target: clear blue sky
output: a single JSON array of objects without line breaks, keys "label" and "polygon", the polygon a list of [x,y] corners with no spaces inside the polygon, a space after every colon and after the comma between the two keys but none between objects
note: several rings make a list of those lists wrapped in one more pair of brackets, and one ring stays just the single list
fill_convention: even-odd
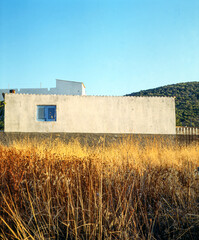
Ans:
[{"label": "clear blue sky", "polygon": [[42,82],[42,87],[55,87],[55,79],[71,80],[85,82],[87,95],[122,95],[133,92],[175,83],[191,81],[199,81],[199,0],[0,0],[0,88],[27,88],[38,88]]}]

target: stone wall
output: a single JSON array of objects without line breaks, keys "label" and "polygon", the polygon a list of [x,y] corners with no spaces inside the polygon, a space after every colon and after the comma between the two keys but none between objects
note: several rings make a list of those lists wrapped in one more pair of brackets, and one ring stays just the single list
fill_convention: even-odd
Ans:
[{"label": "stone wall", "polygon": [[0,131],[0,145],[5,145],[9,146],[16,142],[27,142],[31,141],[36,142],[34,141],[41,142],[50,142],[50,143],[54,142],[56,143],[61,142],[68,143],[72,141],[77,140],[84,146],[85,145],[92,146],[105,145],[105,146],[116,143],[121,143],[127,141],[131,141],[139,144],[143,146],[150,144],[155,141],[164,146],[166,145],[187,146],[191,144],[198,146],[199,142],[199,135],[195,136],[196,137],[191,136],[177,135],[149,135],[141,134],[143,135],[135,134],[103,134],[69,133],[15,133],[13,132],[11,133]]},{"label": "stone wall", "polygon": [[158,143],[169,144],[173,144],[177,141],[176,135],[154,135],[122,134],[100,134],[78,133],[28,133],[0,132],[0,145],[7,145],[7,146],[11,145],[15,142],[36,142],[34,141],[41,142],[55,142],[61,142],[68,143],[77,140],[83,145],[94,146],[101,145],[105,145],[105,146],[116,143],[121,143],[126,141],[130,141],[134,142],[139,143],[144,146],[144,145],[149,144],[153,141],[157,141]]}]

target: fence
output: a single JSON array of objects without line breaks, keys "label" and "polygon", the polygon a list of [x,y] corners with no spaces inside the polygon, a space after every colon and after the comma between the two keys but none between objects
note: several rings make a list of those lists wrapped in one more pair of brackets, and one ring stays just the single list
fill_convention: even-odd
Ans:
[{"label": "fence", "polygon": [[179,126],[181,127],[176,127],[176,136],[179,142],[182,143],[186,144],[186,145],[194,143],[198,143],[199,141],[199,128],[189,127],[183,127]]}]

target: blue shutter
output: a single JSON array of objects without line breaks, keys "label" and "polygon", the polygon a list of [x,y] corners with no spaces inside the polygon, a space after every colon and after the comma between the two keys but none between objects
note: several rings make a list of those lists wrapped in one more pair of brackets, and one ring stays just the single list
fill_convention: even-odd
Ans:
[{"label": "blue shutter", "polygon": [[44,106],[38,106],[37,111],[37,119],[40,121],[45,121],[45,110]]}]

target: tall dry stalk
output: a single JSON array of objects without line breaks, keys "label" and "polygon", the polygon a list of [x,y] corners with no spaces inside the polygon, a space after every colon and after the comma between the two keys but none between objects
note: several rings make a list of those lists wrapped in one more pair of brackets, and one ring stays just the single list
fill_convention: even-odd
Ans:
[{"label": "tall dry stalk", "polygon": [[83,146],[76,140],[66,144],[58,140],[53,142],[52,139],[41,142],[31,141],[15,142],[11,147],[0,146],[0,238],[7,239],[104,239],[198,239],[199,223],[199,190],[198,185],[199,177],[197,169],[199,162],[198,146],[179,147],[154,141],[141,145],[137,142],[133,142],[129,139],[124,139],[119,143],[114,143],[109,146],[105,145],[105,139],[101,139],[102,144],[94,147]]}]

